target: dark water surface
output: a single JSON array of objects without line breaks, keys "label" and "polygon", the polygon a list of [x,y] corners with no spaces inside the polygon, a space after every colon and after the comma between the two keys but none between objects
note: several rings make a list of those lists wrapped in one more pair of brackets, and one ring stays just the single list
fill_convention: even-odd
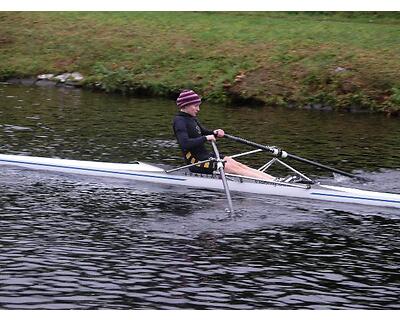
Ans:
[{"label": "dark water surface", "polygon": [[[209,191],[196,192],[174,187],[162,187],[113,179],[43,172],[0,166],[0,309],[264,309],[400,309],[400,214],[399,210],[256,196],[234,195],[234,204],[240,215],[230,217],[224,211],[226,204],[223,194]],[[2,84],[0,88],[0,153],[121,162],[140,160],[163,165],[178,166],[182,161],[169,125],[175,109],[172,101],[128,98],[63,88],[18,87]],[[372,178],[373,182],[364,185],[345,179],[340,184],[375,190],[400,192],[400,124],[398,119],[388,119],[378,115],[358,114],[341,114],[270,108],[227,108],[204,104],[200,119],[210,127],[222,127],[231,133],[262,143],[282,146],[290,152]],[[219,144],[225,154],[243,151],[243,147],[222,140]],[[339,183],[324,172],[300,166],[329,183]],[[267,158],[260,155],[248,158],[251,165],[261,165]]]}]

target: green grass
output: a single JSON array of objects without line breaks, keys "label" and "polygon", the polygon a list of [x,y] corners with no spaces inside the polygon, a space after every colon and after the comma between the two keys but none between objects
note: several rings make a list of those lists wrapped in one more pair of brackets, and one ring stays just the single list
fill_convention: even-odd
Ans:
[{"label": "green grass", "polygon": [[[294,103],[300,106],[311,103],[328,104],[335,109],[346,109],[356,104],[361,108],[395,114],[400,111],[398,92],[400,85],[400,36],[400,18],[398,13],[383,12],[377,13],[344,13],[227,12],[55,12],[0,12],[0,78],[21,77],[39,74],[78,71],[86,75],[85,85],[89,87],[99,86],[107,91],[117,91],[128,94],[146,94],[171,97],[181,88],[190,87],[198,90],[209,100],[226,103],[237,101],[252,101],[280,104]],[[346,68],[343,72],[334,72],[339,67]],[[243,74],[241,80],[235,77]]]}]

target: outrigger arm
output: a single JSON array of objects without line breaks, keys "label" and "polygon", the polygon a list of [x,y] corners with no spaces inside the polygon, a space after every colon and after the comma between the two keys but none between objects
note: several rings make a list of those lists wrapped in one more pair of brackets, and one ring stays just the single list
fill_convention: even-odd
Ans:
[{"label": "outrigger arm", "polygon": [[217,161],[217,159],[215,158],[210,157],[209,159],[200,161],[195,163],[182,166],[180,166],[180,167],[164,171],[167,173],[169,173],[177,171],[184,169],[186,169],[195,166],[211,161]]},{"label": "outrigger arm", "polygon": [[368,181],[368,179],[334,168],[322,164],[311,160],[305,159],[295,155],[286,152],[276,147],[267,146],[256,143],[242,138],[225,133],[224,137],[228,138],[237,142],[251,146],[271,153],[278,157],[287,158],[291,158],[298,161],[305,163],[333,172],[346,176],[357,179],[361,181]]}]

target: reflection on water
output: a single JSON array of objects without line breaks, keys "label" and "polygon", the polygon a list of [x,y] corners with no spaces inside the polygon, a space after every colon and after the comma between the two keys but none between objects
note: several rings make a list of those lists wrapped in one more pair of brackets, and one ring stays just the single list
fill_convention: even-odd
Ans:
[{"label": "reflection on water", "polygon": [[[400,262],[400,216],[397,210],[312,202],[270,197],[234,195],[234,203],[239,215],[230,218],[224,211],[226,204],[223,194],[209,191],[199,192],[187,189],[73,175],[0,167],[0,309],[178,309],[185,308],[208,309],[300,309],[345,309],[356,308],[379,309],[399,309],[400,286],[397,275]],[[161,164],[176,165],[182,162],[170,129],[170,122],[175,110],[172,101],[140,100],[72,90],[4,86],[0,87],[0,152],[44,156],[126,162],[138,159]],[[375,181],[362,186],[350,180],[339,183],[374,190],[400,191],[398,165],[400,144],[397,138],[400,129],[397,120],[362,114],[337,114],[275,109],[233,109],[204,105],[202,119],[212,127],[221,126],[233,133],[264,143],[284,146],[292,152],[349,170],[362,170]],[[237,146],[225,141],[220,148],[234,152]],[[264,158],[254,155],[249,161],[256,166]],[[329,176],[325,182],[336,183]]]},{"label": "reflection on water", "polygon": [[[33,155],[109,161],[143,160],[176,165],[181,163],[181,156],[172,133],[171,122],[176,109],[173,101],[149,99],[131,99],[123,97],[63,88],[57,89],[0,85],[0,137],[2,142],[0,152],[7,153],[24,153]],[[203,123],[211,128],[221,127],[232,134],[244,137],[261,143],[279,146],[294,154],[348,170],[375,170],[379,168],[397,168],[400,157],[400,128],[398,119],[388,119],[380,115],[330,113],[289,109],[257,108],[232,108],[203,104],[201,108],[200,117]],[[247,147],[225,140],[219,140],[220,148],[227,154],[241,151]],[[254,165],[264,161],[265,155],[258,154],[249,158],[250,163]]]}]

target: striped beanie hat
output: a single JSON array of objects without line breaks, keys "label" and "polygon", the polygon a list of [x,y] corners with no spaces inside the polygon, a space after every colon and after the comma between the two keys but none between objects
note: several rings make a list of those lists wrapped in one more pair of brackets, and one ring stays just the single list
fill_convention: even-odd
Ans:
[{"label": "striped beanie hat", "polygon": [[200,104],[201,102],[201,97],[192,90],[183,90],[180,94],[176,101],[178,107],[181,108],[193,104]]}]

